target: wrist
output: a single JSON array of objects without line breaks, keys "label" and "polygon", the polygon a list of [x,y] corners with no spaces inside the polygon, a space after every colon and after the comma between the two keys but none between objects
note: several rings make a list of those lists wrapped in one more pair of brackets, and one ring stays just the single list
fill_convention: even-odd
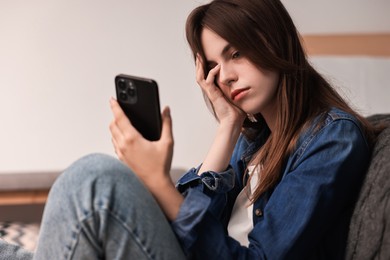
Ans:
[{"label": "wrist", "polygon": [[233,138],[238,137],[241,132],[242,128],[242,125],[240,124],[229,122],[221,122],[218,127],[216,135],[218,136],[222,136],[226,135],[229,139]]},{"label": "wrist", "polygon": [[222,122],[217,129],[216,135],[212,145],[206,156],[206,157],[199,171],[199,174],[206,171],[212,171],[219,172],[224,171],[228,167],[230,160],[232,154],[236,143],[239,136],[241,132],[241,125],[233,124],[229,124],[225,122]]},{"label": "wrist", "polygon": [[180,208],[182,201],[183,203],[183,198],[181,194],[177,191],[169,175],[165,175],[161,178],[156,178],[154,181],[147,185],[147,187],[160,206],[167,218],[172,221],[176,218]]},{"label": "wrist", "polygon": [[157,191],[162,189],[168,186],[173,185],[173,183],[169,175],[169,173],[152,173],[146,181],[144,181],[145,185],[150,191],[150,192],[154,193],[154,191]]}]

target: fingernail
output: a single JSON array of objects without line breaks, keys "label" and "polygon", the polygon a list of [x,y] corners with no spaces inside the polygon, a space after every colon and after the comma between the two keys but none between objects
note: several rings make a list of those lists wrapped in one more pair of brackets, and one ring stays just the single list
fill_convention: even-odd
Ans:
[{"label": "fingernail", "polygon": [[165,109],[165,115],[169,117],[170,117],[170,108],[168,105]]}]

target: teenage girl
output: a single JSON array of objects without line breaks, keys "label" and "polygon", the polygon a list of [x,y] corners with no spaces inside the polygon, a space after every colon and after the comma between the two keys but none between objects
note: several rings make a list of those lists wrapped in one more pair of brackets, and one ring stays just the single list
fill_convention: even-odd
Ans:
[{"label": "teenage girl", "polygon": [[148,142],[136,131],[113,98],[110,102],[114,118],[110,126],[113,144],[120,161],[104,155],[90,155],[73,164],[54,184],[45,211],[38,249],[35,255],[37,259],[181,259],[343,259],[351,213],[369,162],[374,129],[345,102],[322,76],[308,62],[297,31],[287,11],[279,0],[215,0],[192,11],[187,20],[186,32],[196,65],[196,78],[219,124],[215,138],[202,164],[190,170],[174,186],[169,175],[173,151],[173,139],[170,113],[168,107],[163,110],[163,127],[161,139],[156,142]]}]

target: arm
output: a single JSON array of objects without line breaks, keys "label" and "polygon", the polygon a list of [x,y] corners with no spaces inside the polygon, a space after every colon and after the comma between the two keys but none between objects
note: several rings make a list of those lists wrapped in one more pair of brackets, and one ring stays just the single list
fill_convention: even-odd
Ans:
[{"label": "arm", "polygon": [[219,172],[225,170],[229,164],[230,159],[234,149],[234,147],[240,134],[242,125],[245,118],[245,115],[243,111],[229,102],[219,88],[215,84],[216,75],[219,74],[220,66],[218,65],[211,69],[205,78],[201,57],[197,55],[196,64],[196,78],[198,83],[202,90],[207,96],[211,102],[219,122],[216,135],[214,140],[199,171],[199,174],[206,171],[210,171]]},{"label": "arm", "polygon": [[228,167],[230,159],[234,149],[235,144],[238,138],[241,130],[233,127],[226,127],[220,124],[217,129],[214,140],[207,154],[199,171],[199,174],[208,171],[220,172],[224,170]]}]

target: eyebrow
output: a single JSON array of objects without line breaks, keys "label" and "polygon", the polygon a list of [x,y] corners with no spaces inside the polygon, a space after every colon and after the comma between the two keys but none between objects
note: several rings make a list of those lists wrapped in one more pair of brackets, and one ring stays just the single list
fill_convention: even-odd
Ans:
[{"label": "eyebrow", "polygon": [[223,49],[221,53],[222,56],[226,56],[227,52],[232,48],[232,45],[228,43]]},{"label": "eyebrow", "polygon": [[[233,46],[229,43],[228,42],[224,48],[223,48],[221,52],[221,56],[226,57],[228,52],[232,47],[233,49]],[[216,62],[214,61],[206,60],[207,64],[216,64]]]}]

